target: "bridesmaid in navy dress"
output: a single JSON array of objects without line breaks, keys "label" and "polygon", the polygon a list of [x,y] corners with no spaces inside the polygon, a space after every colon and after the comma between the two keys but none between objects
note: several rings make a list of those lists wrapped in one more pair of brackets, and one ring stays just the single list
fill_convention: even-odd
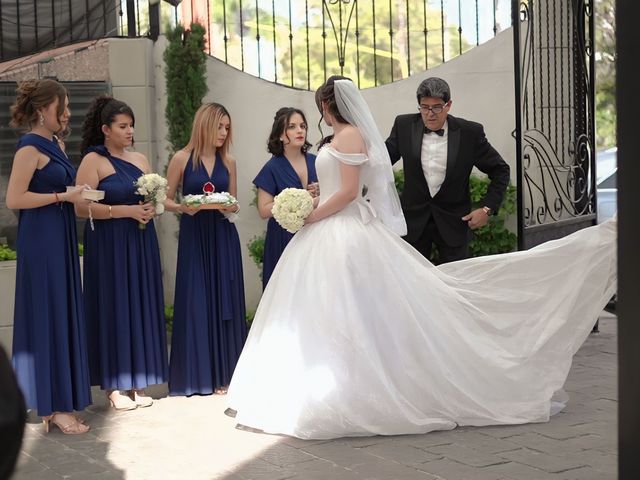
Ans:
[{"label": "bridesmaid in navy dress", "polygon": [[308,153],[308,149],[311,145],[307,140],[307,124],[305,116],[301,110],[290,107],[282,107],[275,115],[271,133],[269,137],[267,149],[273,156],[263,167],[253,181],[258,190],[258,209],[262,218],[269,219],[265,241],[262,279],[264,289],[283,251],[293,236],[279,225],[272,216],[271,212],[275,196],[286,188],[293,188],[308,189],[314,198],[319,194],[315,164],[315,155]]},{"label": "bridesmaid in navy dress", "polygon": [[14,319],[13,364],[28,407],[42,416],[47,432],[51,423],[58,426],[64,434],[82,434],[90,429],[70,412],[83,409],[91,403],[82,295],[74,211],[73,204],[87,203],[82,197],[84,186],[75,188],[76,172],[53,134],[66,129],[70,115],[65,87],[53,80],[23,81],[18,88],[16,101],[11,108],[12,126],[31,128],[18,142],[7,191],[6,204],[8,208],[20,210],[17,240],[17,266]]},{"label": "bridesmaid in navy dress", "polygon": [[233,221],[239,208],[237,205],[221,210],[197,210],[186,208],[174,200],[179,187],[183,194],[202,194],[204,185],[210,182],[217,192],[227,191],[235,197],[237,193],[236,163],[229,152],[232,136],[230,114],[221,104],[209,103],[201,106],[195,116],[190,140],[187,146],[177,152],[171,160],[168,169],[169,188],[165,204],[168,210],[181,213],[175,291],[173,330],[171,348],[169,387],[171,395],[183,395],[225,393],[245,341],[247,330],[246,325],[243,274],[239,236]]},{"label": "bridesmaid in navy dress", "polygon": [[95,99],[86,116],[82,129],[82,149],[84,157],[78,170],[78,180],[106,193],[103,201],[78,208],[78,216],[91,218],[85,223],[84,274],[84,293],[88,334],[90,372],[91,382],[106,390],[111,405],[118,410],[129,410],[152,405],[152,399],[143,392],[147,386],[166,382],[168,368],[163,293],[159,248],[153,220],[155,209],[152,203],[144,203],[144,198],[136,193],[135,181],[142,175],[151,172],[149,162],[143,154],[127,150],[133,144],[134,112],[124,103],[106,95]]}]

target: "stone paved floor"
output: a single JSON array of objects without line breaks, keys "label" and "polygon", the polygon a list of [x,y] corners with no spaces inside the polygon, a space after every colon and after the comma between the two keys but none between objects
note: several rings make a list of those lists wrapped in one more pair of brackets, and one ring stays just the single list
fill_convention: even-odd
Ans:
[{"label": "stone paved floor", "polygon": [[[604,480],[617,478],[617,349],[615,316],[603,312],[600,333],[591,335],[576,356],[566,387],[571,399],[567,408],[548,423],[501,427],[465,428],[423,435],[308,441],[236,430],[233,419],[223,415],[224,399],[218,396],[187,398],[160,398],[153,407],[129,412],[115,412],[107,407],[102,394],[94,390],[95,403],[84,416],[93,429],[85,436],[64,436],[56,429],[46,436],[40,424],[29,423],[15,480],[84,479],[92,480],[139,479],[311,480],[320,479],[353,480],[375,479],[508,480]],[[153,395],[162,397],[167,390],[160,388]]]}]

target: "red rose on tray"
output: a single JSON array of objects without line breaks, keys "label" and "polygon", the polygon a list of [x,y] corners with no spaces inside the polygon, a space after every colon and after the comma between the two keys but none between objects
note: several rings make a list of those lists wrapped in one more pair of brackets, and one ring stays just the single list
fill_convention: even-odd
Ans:
[{"label": "red rose on tray", "polygon": [[214,184],[210,182],[206,182],[203,187],[203,191],[205,194],[209,194],[214,192],[215,190]]}]

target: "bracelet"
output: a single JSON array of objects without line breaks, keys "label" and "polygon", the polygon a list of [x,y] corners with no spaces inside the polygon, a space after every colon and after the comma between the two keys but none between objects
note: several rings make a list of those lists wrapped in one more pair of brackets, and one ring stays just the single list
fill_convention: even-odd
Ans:
[{"label": "bracelet", "polygon": [[55,203],[56,205],[60,204],[60,200],[57,192],[54,192],[55,198]]},{"label": "bracelet", "polygon": [[484,206],[483,205],[482,209],[488,217],[489,216],[492,214],[492,209],[490,207]]},{"label": "bracelet", "polygon": [[108,205],[109,213],[109,218],[112,219],[113,219],[112,212],[112,206],[110,205]]}]

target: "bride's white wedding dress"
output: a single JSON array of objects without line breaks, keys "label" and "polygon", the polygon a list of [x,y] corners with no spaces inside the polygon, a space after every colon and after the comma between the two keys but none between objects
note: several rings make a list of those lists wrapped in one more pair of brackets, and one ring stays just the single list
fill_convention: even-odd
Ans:
[{"label": "bride's white wedding dress", "polygon": [[[365,435],[421,433],[464,425],[516,424],[549,420],[553,394],[562,388],[570,368],[572,357],[592,329],[599,313],[616,290],[616,222],[609,222],[523,252],[476,258],[435,267],[380,221],[366,201],[360,198],[338,213],[302,229],[285,249],[264,293],[228,392],[228,406],[236,412],[237,423],[268,432],[315,439]],[[339,161],[352,164],[366,161],[365,155],[345,155],[328,146],[320,151],[316,163],[323,201],[340,188]]]}]

